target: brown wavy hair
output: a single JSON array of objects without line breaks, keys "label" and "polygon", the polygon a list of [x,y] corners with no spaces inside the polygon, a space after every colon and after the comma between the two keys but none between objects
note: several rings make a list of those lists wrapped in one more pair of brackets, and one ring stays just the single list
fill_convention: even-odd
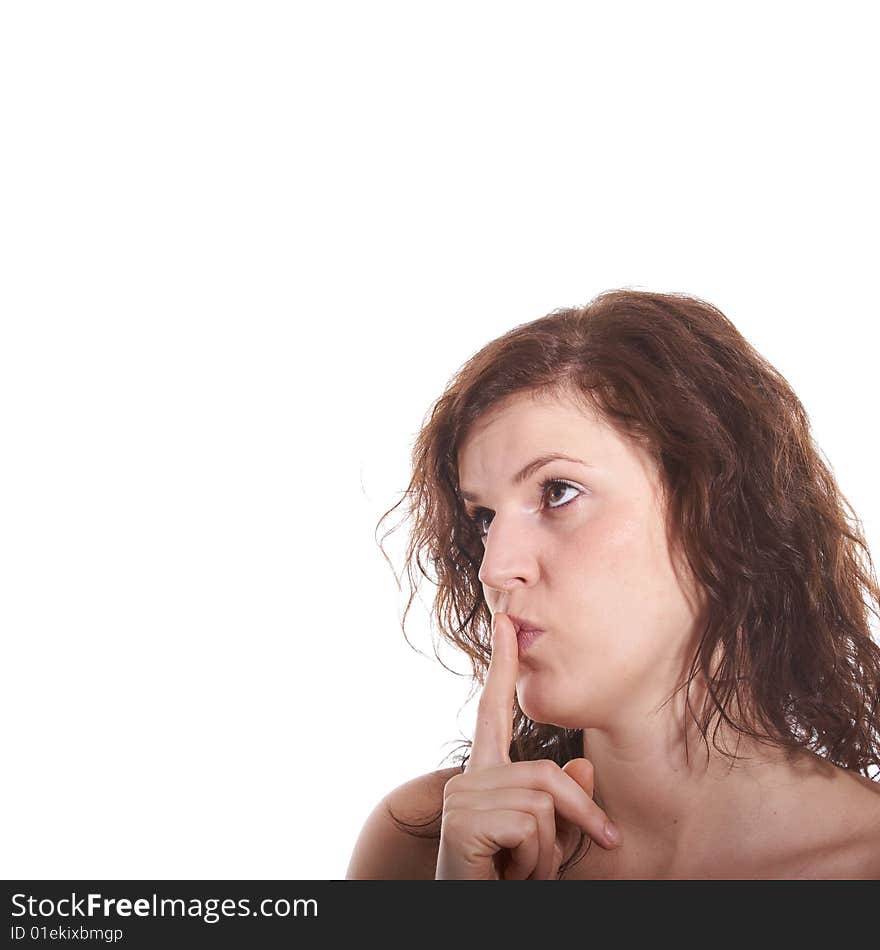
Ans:
[{"label": "brown wavy hair", "polygon": [[[671,694],[687,687],[687,706],[709,751],[707,736],[713,719],[723,720],[739,733],[792,752],[805,748],[841,767],[866,774],[880,763],[880,646],[872,639],[868,612],[879,618],[880,590],[862,527],[812,437],[807,413],[785,378],[763,358],[716,306],[693,296],[619,289],[601,293],[584,307],[561,309],[516,327],[483,347],[456,372],[427,416],[412,449],[412,478],[403,498],[382,516],[376,530],[405,499],[411,526],[405,564],[410,590],[402,627],[419,588],[417,572],[438,586],[432,611],[442,638],[469,656],[475,690],[484,683],[490,655],[491,615],[478,577],[483,546],[459,496],[457,454],[472,424],[499,401],[518,393],[580,398],[657,461],[667,504],[667,539],[682,552],[706,598],[705,625],[686,681]],[[531,721],[514,701],[510,761],[549,759],[561,766],[584,753],[582,731]],[[394,820],[413,835],[439,838],[442,810],[421,823]],[[690,708],[689,689],[698,668],[706,679],[708,692],[698,719]],[[560,876],[575,861],[573,854],[560,866]],[[602,806],[598,780],[593,798]],[[463,770],[470,754],[457,756]],[[710,669],[719,646],[720,664]]]}]

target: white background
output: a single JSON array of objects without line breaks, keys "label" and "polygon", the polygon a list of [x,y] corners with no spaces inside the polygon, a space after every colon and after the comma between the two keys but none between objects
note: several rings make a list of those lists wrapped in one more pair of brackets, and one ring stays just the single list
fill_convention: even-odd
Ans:
[{"label": "white background", "polygon": [[[877,436],[878,76],[874,3],[772,3],[194,2],[4,3],[0,16],[1,242],[0,253],[0,602],[3,649],[2,876],[21,878],[343,878],[358,829],[379,797],[405,780],[438,767],[473,724],[467,679],[447,673],[432,655],[428,584],[406,623],[414,651],[399,628],[406,599],[377,545],[376,523],[408,485],[411,440],[450,376],[476,349],[513,326],[617,286],[698,294],[716,304],[793,385],[876,554],[880,549]],[[399,571],[406,527],[385,542]],[[465,660],[444,651],[445,662],[464,672]]]}]

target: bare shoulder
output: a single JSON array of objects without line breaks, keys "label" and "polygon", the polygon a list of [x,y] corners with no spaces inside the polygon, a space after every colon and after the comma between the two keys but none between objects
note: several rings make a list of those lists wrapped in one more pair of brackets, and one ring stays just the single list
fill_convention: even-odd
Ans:
[{"label": "bare shoulder", "polygon": [[847,772],[853,781],[851,819],[854,831],[851,841],[851,865],[853,877],[880,880],[880,781],[873,780],[854,772]]},{"label": "bare shoulder", "polygon": [[812,858],[805,863],[803,876],[830,879],[880,879],[880,783],[851,770],[833,766],[832,779],[826,795],[817,794],[810,799],[815,802],[808,815],[810,825],[817,829],[818,846],[814,848]]},{"label": "bare shoulder", "polygon": [[449,779],[461,772],[460,765],[427,773],[405,782],[388,793],[375,807],[366,820],[354,848],[345,879],[418,880],[434,880],[439,843],[444,788]]}]

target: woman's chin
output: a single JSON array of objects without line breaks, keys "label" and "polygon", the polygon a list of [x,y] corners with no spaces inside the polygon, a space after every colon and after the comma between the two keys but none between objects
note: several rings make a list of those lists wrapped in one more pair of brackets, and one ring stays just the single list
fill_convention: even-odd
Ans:
[{"label": "woman's chin", "polygon": [[579,711],[569,704],[560,703],[558,697],[543,695],[538,690],[528,689],[520,691],[518,688],[518,700],[520,707],[525,715],[534,722],[570,729],[576,729],[583,728],[584,718],[583,710]]}]

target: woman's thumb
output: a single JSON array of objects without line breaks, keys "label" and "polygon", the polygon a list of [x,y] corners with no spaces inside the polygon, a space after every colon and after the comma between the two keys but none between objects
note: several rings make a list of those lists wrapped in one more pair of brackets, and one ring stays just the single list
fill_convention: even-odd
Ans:
[{"label": "woman's thumb", "polygon": [[582,757],[569,760],[563,767],[563,771],[575,780],[585,791],[592,798],[594,790],[594,771],[592,763],[587,759]]}]

